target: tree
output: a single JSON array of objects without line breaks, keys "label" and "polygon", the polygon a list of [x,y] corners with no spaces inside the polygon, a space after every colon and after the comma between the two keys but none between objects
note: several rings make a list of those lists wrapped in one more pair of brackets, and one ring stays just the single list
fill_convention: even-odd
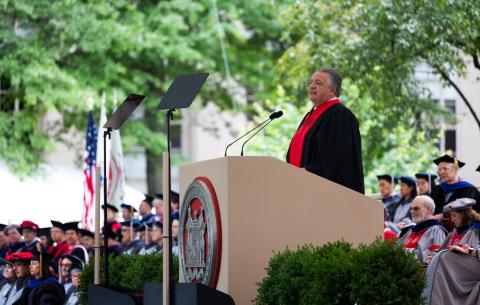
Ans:
[{"label": "tree", "polygon": [[[421,64],[427,64],[452,86],[452,78],[446,79],[453,73],[461,76],[465,69],[465,54],[472,56],[474,63],[479,50],[479,36],[480,8],[467,1],[440,1],[434,0],[398,2],[389,0],[333,1],[314,1],[306,0],[293,3],[284,14],[284,22],[289,25],[283,40],[290,47],[280,59],[276,67],[282,95],[271,95],[270,107],[284,105],[283,100],[296,101],[297,105],[309,104],[306,100],[306,86],[308,78],[314,70],[325,65],[337,69],[344,78],[344,100],[357,116],[360,122],[363,145],[364,168],[367,179],[367,192],[375,189],[375,173],[412,174],[417,171],[433,169],[431,161],[438,152],[436,145],[439,140],[439,120],[454,122],[454,115],[431,100],[431,94],[415,77],[416,68]],[[271,139],[277,141],[285,152],[295,128],[290,128],[286,140],[275,134]],[[250,148],[257,153],[266,151],[258,143],[263,143],[264,139],[257,139]],[[271,128],[264,131],[268,139],[275,131]],[[300,122],[300,114],[295,121]]]},{"label": "tree", "polygon": [[[161,164],[160,154],[166,146],[162,125],[164,114],[154,111],[159,99],[176,74],[199,71],[211,72],[210,81],[201,95],[201,102],[213,100],[222,108],[231,108],[235,101],[231,94],[232,83],[249,89],[249,92],[260,92],[271,85],[272,68],[281,51],[277,43],[282,27],[275,16],[277,9],[274,1],[249,1],[245,0],[223,1],[216,8],[211,0],[193,1],[77,1],[17,1],[1,1],[2,17],[0,21],[0,74],[2,93],[0,104],[0,155],[18,174],[31,174],[37,170],[43,153],[52,148],[52,139],[68,142],[64,134],[71,128],[83,131],[85,124],[86,100],[90,97],[99,98],[102,94],[124,96],[130,92],[145,93],[147,98],[143,105],[144,117],[131,120],[122,133],[126,149],[134,145],[145,146],[148,163],[152,165]],[[60,112],[61,120],[53,126],[41,126],[41,121],[47,112]],[[220,36],[226,44],[226,56],[221,55]],[[150,181],[151,191],[160,185],[157,181]],[[231,80],[224,74],[225,67],[229,67]],[[79,144],[78,151],[84,150]]]}]

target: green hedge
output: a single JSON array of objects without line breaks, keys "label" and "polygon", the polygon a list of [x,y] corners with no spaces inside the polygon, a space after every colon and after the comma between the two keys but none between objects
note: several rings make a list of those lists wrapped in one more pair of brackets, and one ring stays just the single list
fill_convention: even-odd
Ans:
[{"label": "green hedge", "polygon": [[305,304],[346,305],[398,305],[419,305],[423,302],[421,294],[425,284],[421,274],[422,268],[413,255],[406,253],[401,246],[389,244],[379,240],[367,246],[363,245],[354,250],[350,244],[342,241],[328,244],[320,247],[304,246],[295,251],[287,250],[277,254],[271,259],[267,268],[267,275],[258,285],[258,294],[255,301],[257,305],[301,305]]},{"label": "green hedge", "polygon": [[[109,264],[110,286],[119,286],[131,289],[140,292],[142,291],[144,283],[163,282],[163,258],[162,254],[153,254],[149,255],[123,255],[109,258]],[[94,263],[90,263],[85,269],[82,274],[81,283],[79,288],[80,294],[80,304],[84,305],[88,305],[88,284],[93,283],[94,277]],[[174,270],[179,270],[179,266],[178,257],[174,256],[173,259],[174,280],[178,283],[178,273]],[[104,283],[103,272],[103,258],[100,265],[101,279],[101,283]]]}]

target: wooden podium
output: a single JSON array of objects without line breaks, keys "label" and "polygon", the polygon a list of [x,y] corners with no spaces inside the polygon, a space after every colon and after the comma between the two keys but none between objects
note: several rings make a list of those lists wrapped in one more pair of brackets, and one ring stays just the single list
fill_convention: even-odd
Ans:
[{"label": "wooden podium", "polygon": [[383,206],[370,198],[325,179],[271,157],[226,157],[180,166],[180,185],[181,203],[186,190],[196,177],[206,177],[211,181],[216,193],[221,216],[222,235],[221,260],[217,289],[231,295],[237,305],[251,304],[256,296],[257,284],[266,274],[265,269],[274,252],[283,250],[287,247],[294,250],[300,245],[309,244],[318,245],[343,239],[356,245],[360,243],[370,243],[378,236],[383,236]]}]

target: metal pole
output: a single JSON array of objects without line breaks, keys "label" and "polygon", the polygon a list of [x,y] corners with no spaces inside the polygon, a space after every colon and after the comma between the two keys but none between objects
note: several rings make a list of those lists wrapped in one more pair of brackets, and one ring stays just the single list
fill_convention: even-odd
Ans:
[{"label": "metal pole", "polygon": [[104,133],[104,162],[103,167],[104,165],[104,178],[103,176],[104,182],[104,210],[103,208],[104,218],[103,230],[104,238],[104,269],[105,287],[109,287],[109,277],[108,254],[108,237],[109,229],[107,221],[107,174],[106,153],[107,155],[106,148],[106,143],[107,135],[109,139],[111,135],[112,128],[108,128]]},{"label": "metal pole", "polygon": [[[163,211],[164,215],[163,222],[163,294],[162,298],[163,302],[162,304],[170,304],[170,281],[169,276],[170,272],[169,259],[169,253],[170,249],[169,244],[169,217],[165,217],[165,215],[168,215],[168,208],[166,203],[169,196],[164,192],[164,202]],[[169,160],[168,152],[163,152],[163,163],[164,167],[163,174],[163,190],[168,190],[169,172],[167,169],[168,160]]]},{"label": "metal pole", "polygon": [[95,246],[94,269],[94,284],[99,286],[100,282],[100,215],[101,185],[100,181],[101,171],[101,167],[96,165],[95,172]]}]

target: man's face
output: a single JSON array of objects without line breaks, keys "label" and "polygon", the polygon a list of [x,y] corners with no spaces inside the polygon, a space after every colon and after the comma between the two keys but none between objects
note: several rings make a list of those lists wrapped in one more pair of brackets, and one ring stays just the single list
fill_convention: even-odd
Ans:
[{"label": "man's face", "polygon": [[53,241],[59,243],[57,242],[62,242],[65,238],[65,232],[59,228],[55,227],[52,227],[50,231],[51,237]]},{"label": "man's face", "polygon": [[130,243],[131,239],[130,228],[129,226],[122,226],[121,229],[122,242],[127,244]]},{"label": "man's face", "polygon": [[330,82],[329,75],[324,72],[315,72],[311,77],[309,82],[308,91],[308,95],[311,102],[316,106],[327,101],[335,96],[335,92],[334,87],[330,86]]},{"label": "man's face", "polygon": [[427,195],[429,192],[429,184],[427,180],[423,179],[417,179],[417,186],[419,195]]},{"label": "man's face", "polygon": [[94,239],[92,237],[88,236],[81,236],[80,239],[80,244],[84,247],[88,249],[89,248],[93,248],[94,244]]},{"label": "man's face", "polygon": [[152,241],[156,243],[161,243],[163,241],[162,230],[162,229],[156,226],[154,226],[152,230],[151,237],[152,235]]},{"label": "man's face", "polygon": [[36,231],[33,230],[29,228],[24,228],[22,231],[24,239],[29,243],[31,243],[36,237]]},{"label": "man's face", "polygon": [[172,237],[177,240],[178,239],[179,227],[179,221],[176,219],[175,218],[172,222]]},{"label": "man's face", "polygon": [[390,195],[393,191],[393,184],[383,179],[380,179],[379,182],[379,187],[380,193],[382,197],[386,197]]},{"label": "man's face", "polygon": [[155,207],[155,213],[156,215],[161,217],[162,219],[163,213],[163,201],[159,198],[155,198],[153,202],[153,206]]},{"label": "man's face", "polygon": [[444,181],[448,183],[455,183],[458,179],[458,169],[454,167],[455,166],[451,163],[445,162],[440,162],[438,166],[438,172],[440,177],[442,181]]},{"label": "man's face", "polygon": [[69,274],[69,270],[72,264],[72,260],[71,262],[68,258],[63,258],[61,262],[61,268],[62,276],[67,277],[68,279]]},{"label": "man's face", "polygon": [[48,243],[49,243],[47,236],[43,235],[39,237],[40,240],[40,244],[44,247],[48,247]]},{"label": "man's face", "polygon": [[65,238],[67,242],[71,245],[76,245],[78,242],[78,235],[76,231],[74,230],[67,230],[65,233]]},{"label": "man's face", "polygon": [[175,211],[179,210],[179,203],[177,202],[172,202],[171,205],[171,212],[175,212]]},{"label": "man's face", "polygon": [[81,280],[81,276],[82,272],[78,270],[76,270],[72,272],[71,277],[72,284],[74,287],[78,287],[80,284]]},{"label": "man's face", "polygon": [[122,217],[125,221],[126,220],[133,218],[133,214],[129,209],[123,208],[121,209]]},{"label": "man's face", "polygon": [[17,243],[21,241],[21,236],[19,232],[16,228],[10,228],[7,232],[7,238],[9,243]]},{"label": "man's face", "polygon": [[27,263],[19,261],[18,261],[14,263],[15,267],[15,271],[17,278],[21,278],[23,279],[27,277],[29,268],[27,264]]},{"label": "man's face", "polygon": [[411,207],[411,211],[412,219],[414,223],[420,223],[430,218],[428,216],[432,216],[432,212],[430,208],[427,207],[424,203],[423,199],[419,198],[413,201]]},{"label": "man's face", "polygon": [[150,213],[151,209],[150,205],[147,202],[143,201],[142,201],[139,207],[139,212],[141,216],[144,216]]},{"label": "man's face", "polygon": [[116,212],[112,211],[111,209],[107,209],[107,221],[112,222],[110,221],[115,221],[117,217]]}]

